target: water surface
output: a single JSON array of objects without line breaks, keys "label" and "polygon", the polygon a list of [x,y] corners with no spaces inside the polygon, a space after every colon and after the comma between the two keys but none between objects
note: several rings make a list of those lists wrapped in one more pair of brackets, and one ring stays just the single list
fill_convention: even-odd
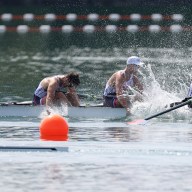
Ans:
[{"label": "water surface", "polygon": [[[156,39],[148,34],[142,34],[151,42],[146,45],[144,40],[140,41],[140,37],[134,36],[134,43],[130,41],[132,36],[109,36],[105,34],[92,37],[83,35],[79,38],[73,36],[63,37],[52,35],[42,35],[22,36],[14,34],[1,36],[0,59],[0,80],[0,101],[5,102],[31,100],[35,88],[41,79],[47,76],[74,71],[80,72],[81,84],[78,89],[79,93],[101,97],[106,81],[114,71],[124,68],[128,55],[139,55],[145,63],[144,67],[140,69],[140,76],[145,86],[145,92],[148,97],[144,99],[144,103],[136,103],[132,110],[133,116],[118,120],[110,119],[67,119],[69,126],[69,140],[56,142],[40,140],[39,132],[40,118],[36,117],[4,117],[0,117],[1,146],[43,146],[68,147],[69,152],[0,152],[1,179],[0,186],[3,191],[64,191],[117,191],[121,192],[128,191],[191,191],[192,153],[192,132],[191,111],[184,107],[151,120],[145,125],[130,126],[126,122],[143,118],[166,109],[165,105],[182,99],[186,96],[188,87],[192,78],[191,69],[191,55],[192,50],[187,44],[186,40],[181,44],[183,36],[173,36],[167,35],[166,39],[160,38],[156,40],[162,43],[158,46],[152,41]],[[92,98],[85,98],[80,102],[93,104],[101,102]]]}]

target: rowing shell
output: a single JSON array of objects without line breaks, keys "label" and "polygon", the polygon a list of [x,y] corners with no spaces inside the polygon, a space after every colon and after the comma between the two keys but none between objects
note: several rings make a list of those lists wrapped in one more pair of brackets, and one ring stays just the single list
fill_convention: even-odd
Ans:
[{"label": "rowing shell", "polygon": [[[55,112],[67,117],[80,118],[94,118],[109,119],[113,119],[126,117],[126,110],[123,108],[116,108],[97,106],[82,106],[80,107],[69,107],[55,108],[54,111]],[[0,105],[0,116],[3,117],[41,117],[46,114],[46,110],[44,106],[21,105],[16,104],[13,104],[9,105]]]}]

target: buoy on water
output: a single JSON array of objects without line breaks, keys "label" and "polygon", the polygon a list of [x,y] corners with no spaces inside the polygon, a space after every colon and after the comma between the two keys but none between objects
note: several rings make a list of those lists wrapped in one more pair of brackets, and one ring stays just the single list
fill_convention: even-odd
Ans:
[{"label": "buoy on water", "polygon": [[40,138],[44,140],[61,141],[66,141],[68,138],[68,128],[69,130],[68,124],[64,117],[61,116],[57,114],[53,114],[55,115],[50,115],[46,117],[41,121],[40,126]]}]

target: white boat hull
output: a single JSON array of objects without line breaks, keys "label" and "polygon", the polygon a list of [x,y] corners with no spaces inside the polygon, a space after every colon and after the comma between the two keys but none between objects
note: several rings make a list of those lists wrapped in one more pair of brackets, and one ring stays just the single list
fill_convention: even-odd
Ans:
[{"label": "white boat hull", "polygon": [[[96,118],[107,119],[112,118],[110,119],[121,118],[126,117],[126,110],[123,108],[119,108],[101,107],[68,107],[64,108],[57,108],[53,111],[67,117],[80,118]],[[0,116],[3,117],[41,117],[46,114],[46,110],[44,106],[37,106],[19,105],[10,105],[6,106],[0,106]]]}]

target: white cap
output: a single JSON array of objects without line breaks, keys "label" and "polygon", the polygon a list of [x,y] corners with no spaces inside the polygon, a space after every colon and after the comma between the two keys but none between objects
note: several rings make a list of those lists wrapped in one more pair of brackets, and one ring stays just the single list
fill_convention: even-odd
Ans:
[{"label": "white cap", "polygon": [[127,65],[132,64],[138,65],[142,65],[145,63],[141,62],[141,61],[139,57],[135,56],[132,56],[128,58],[127,61]]}]

